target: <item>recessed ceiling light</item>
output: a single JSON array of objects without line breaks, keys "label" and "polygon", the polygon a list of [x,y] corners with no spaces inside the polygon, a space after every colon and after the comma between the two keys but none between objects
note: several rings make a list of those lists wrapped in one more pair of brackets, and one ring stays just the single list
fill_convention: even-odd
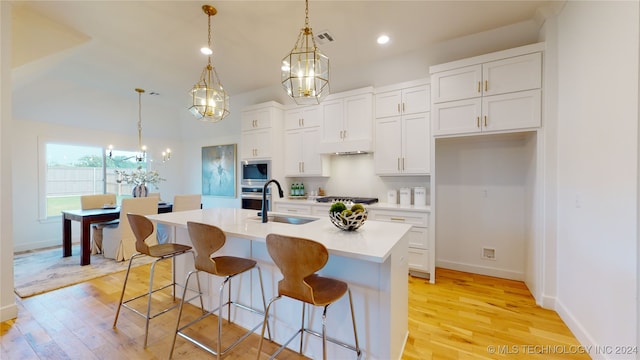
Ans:
[{"label": "recessed ceiling light", "polygon": [[382,45],[388,43],[390,39],[389,38],[387,35],[380,35],[377,39],[377,43]]},{"label": "recessed ceiling light", "polygon": [[210,55],[212,54],[212,50],[210,48],[206,47],[203,47],[199,50],[205,55]]}]

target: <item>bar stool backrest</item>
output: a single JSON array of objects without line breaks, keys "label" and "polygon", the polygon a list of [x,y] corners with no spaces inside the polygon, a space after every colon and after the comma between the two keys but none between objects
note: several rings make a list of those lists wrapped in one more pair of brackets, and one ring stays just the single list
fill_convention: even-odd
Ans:
[{"label": "bar stool backrest", "polygon": [[305,280],[305,279],[324,267],[328,260],[328,252],[325,246],[320,243],[309,239],[293,237],[276,234],[268,234],[266,240],[267,250],[272,259],[283,275],[283,279],[278,282],[278,293],[280,294],[312,304],[315,304],[313,289]]},{"label": "bar stool backrest", "polygon": [[217,275],[218,271],[216,265],[216,261],[210,256],[224,246],[227,237],[221,229],[213,225],[194,222],[187,222],[188,230],[191,241],[196,252],[195,269]]},{"label": "bar stool backrest", "polygon": [[149,255],[149,247],[146,243],[145,240],[153,233],[154,229],[153,223],[149,219],[142,215],[128,213],[127,216],[131,228],[136,240],[135,247],[137,251],[144,254]]}]

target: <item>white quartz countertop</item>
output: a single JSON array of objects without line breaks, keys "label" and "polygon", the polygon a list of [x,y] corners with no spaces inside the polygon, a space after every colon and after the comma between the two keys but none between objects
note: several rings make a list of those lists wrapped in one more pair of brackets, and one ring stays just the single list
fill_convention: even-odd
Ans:
[{"label": "white quartz countertop", "polygon": [[[432,211],[430,205],[404,205],[387,203],[381,202],[371,204],[362,204],[365,208],[373,210],[377,209],[384,210],[400,210],[405,211],[428,212]],[[332,203],[324,203],[309,199],[299,199],[281,198],[273,197],[274,202],[290,204],[308,205],[317,206],[326,206],[328,209]]]},{"label": "white quartz countertop", "polygon": [[[264,242],[266,237],[270,233],[276,233],[284,235],[307,238],[320,242],[326,246],[330,254],[379,263],[383,263],[387,258],[398,241],[411,229],[411,225],[367,220],[357,231],[344,231],[339,229],[332,224],[328,216],[322,217],[304,215],[298,217],[314,218],[319,220],[299,225],[272,222],[262,223],[255,210],[251,210],[235,208],[208,208],[206,209],[167,213],[147,216],[151,220],[157,223],[186,228],[187,221],[191,221],[215,225],[222,229],[226,236]],[[272,214],[289,215],[276,212],[268,212]]]}]

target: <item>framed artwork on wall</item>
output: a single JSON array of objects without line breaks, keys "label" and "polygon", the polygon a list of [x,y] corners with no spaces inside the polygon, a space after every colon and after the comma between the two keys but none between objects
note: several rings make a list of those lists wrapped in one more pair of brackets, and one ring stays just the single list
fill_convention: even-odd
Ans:
[{"label": "framed artwork on wall", "polygon": [[236,197],[236,144],[230,144],[226,145],[219,145],[202,147],[202,196],[232,197]]}]

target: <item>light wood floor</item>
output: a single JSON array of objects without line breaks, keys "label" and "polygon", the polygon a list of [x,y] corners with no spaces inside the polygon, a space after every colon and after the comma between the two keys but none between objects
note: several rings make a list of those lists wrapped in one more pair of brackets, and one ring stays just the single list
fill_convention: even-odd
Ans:
[{"label": "light wood floor", "polygon": [[[436,286],[420,278],[409,277],[409,336],[402,359],[497,359],[509,357],[520,359],[589,359],[587,354],[572,355],[567,352],[576,351],[577,341],[555,312],[539,308],[522,282],[512,281],[441,269],[437,270]],[[148,349],[143,349],[144,323],[142,318],[125,309],[121,313],[117,329],[111,328],[124,274],[120,272],[84,283],[25,299],[17,299],[19,318],[1,324],[0,359],[168,359],[177,312],[173,311],[151,320]],[[252,335],[224,359],[256,359],[259,335]],[[178,337],[174,358],[209,359],[213,356]],[[130,277],[132,292],[145,291],[149,269],[147,265],[135,269]],[[196,333],[211,338],[216,328],[205,324],[196,328]],[[282,359],[305,359],[294,352],[285,351],[278,357]],[[262,358],[274,351],[277,345],[265,341]],[[191,318],[200,314],[194,306],[186,306],[184,316]],[[155,270],[166,281],[170,276],[169,265]],[[160,302],[172,301],[168,294]]]}]

